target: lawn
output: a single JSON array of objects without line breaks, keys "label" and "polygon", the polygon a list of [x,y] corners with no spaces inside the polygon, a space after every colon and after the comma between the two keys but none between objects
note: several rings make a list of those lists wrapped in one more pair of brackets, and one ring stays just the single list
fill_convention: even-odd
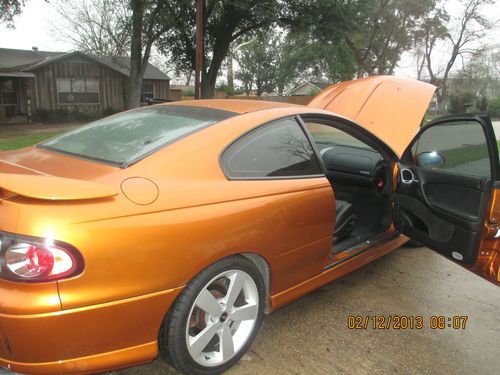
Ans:
[{"label": "lawn", "polygon": [[6,151],[30,146],[60,134],[66,131],[74,129],[83,125],[82,123],[74,123],[66,123],[44,124],[39,123],[31,124],[0,124],[0,150]]},{"label": "lawn", "polygon": [[62,133],[61,131],[57,131],[53,132],[50,132],[35,134],[26,135],[12,138],[0,139],[0,150],[4,151],[17,149],[33,145],[40,142],[53,137]]}]

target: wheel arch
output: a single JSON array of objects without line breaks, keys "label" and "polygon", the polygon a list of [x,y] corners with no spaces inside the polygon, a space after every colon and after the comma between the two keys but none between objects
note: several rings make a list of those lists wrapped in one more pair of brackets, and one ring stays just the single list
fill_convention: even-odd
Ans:
[{"label": "wheel arch", "polygon": [[269,264],[265,258],[259,254],[247,252],[245,252],[238,254],[243,256],[252,262],[258,269],[264,281],[265,286],[266,290],[266,297],[265,314],[269,314],[271,311],[271,305],[270,301],[271,291],[271,268]]}]

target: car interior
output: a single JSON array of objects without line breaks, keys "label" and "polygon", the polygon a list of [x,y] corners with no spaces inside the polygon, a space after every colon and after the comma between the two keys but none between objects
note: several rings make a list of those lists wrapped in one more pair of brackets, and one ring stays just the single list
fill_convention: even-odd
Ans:
[{"label": "car interior", "polygon": [[330,125],[304,120],[324,164],[326,176],[331,184],[335,194],[336,204],[336,224],[334,229],[332,249],[333,255],[342,251],[351,252],[375,240],[377,236],[385,232],[390,225],[391,207],[391,175],[390,160],[385,160],[382,154],[357,138],[345,132]]}]

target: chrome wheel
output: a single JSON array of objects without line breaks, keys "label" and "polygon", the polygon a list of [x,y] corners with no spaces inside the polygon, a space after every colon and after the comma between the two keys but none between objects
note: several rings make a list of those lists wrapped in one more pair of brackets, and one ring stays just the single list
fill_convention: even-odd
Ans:
[{"label": "chrome wheel", "polygon": [[241,270],[229,270],[221,273],[208,282],[198,294],[188,316],[185,335],[188,351],[193,360],[200,365],[210,367],[222,365],[231,359],[241,350],[252,334],[257,320],[259,309],[259,293],[256,283],[249,274]]}]

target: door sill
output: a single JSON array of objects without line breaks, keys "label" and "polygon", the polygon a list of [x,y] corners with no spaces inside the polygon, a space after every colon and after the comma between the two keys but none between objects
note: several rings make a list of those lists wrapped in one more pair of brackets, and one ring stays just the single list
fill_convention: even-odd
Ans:
[{"label": "door sill", "polygon": [[323,268],[326,270],[346,261],[364,252],[369,250],[375,246],[383,242],[389,241],[399,236],[401,234],[398,232],[392,232],[388,230],[384,232],[373,236],[368,239],[349,248],[336,253],[332,253],[329,257],[330,262]]}]

